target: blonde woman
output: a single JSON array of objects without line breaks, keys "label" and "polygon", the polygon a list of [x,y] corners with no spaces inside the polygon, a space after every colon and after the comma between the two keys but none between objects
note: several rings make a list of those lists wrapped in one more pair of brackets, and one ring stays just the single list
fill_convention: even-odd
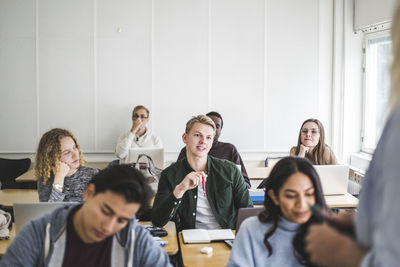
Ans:
[{"label": "blonde woman", "polygon": [[99,171],[93,168],[85,167],[83,165],[82,153],[74,135],[66,129],[54,128],[43,135],[39,143],[36,155],[35,166],[35,172],[38,179],[38,184],[39,200],[42,202],[61,202],[82,201],[83,197],[83,193],[92,176]]},{"label": "blonde woman", "polygon": [[357,235],[354,239],[339,232],[326,223],[311,226],[307,238],[307,250],[310,255],[311,261],[322,266],[398,266],[400,261],[400,243],[398,239],[400,232],[399,226],[400,222],[400,196],[399,192],[400,184],[399,174],[400,170],[399,158],[400,144],[399,140],[400,132],[400,11],[399,4],[392,23],[392,38],[393,60],[391,72],[391,104],[392,112],[383,131],[364,180],[357,215],[342,213],[328,220],[343,228],[354,229]]}]

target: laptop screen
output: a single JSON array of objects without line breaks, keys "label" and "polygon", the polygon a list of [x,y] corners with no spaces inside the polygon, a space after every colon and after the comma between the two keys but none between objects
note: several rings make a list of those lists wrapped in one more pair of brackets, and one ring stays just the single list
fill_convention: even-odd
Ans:
[{"label": "laptop screen", "polygon": [[15,224],[16,228],[16,234],[22,229],[25,224],[32,220],[39,218],[44,215],[51,212],[57,208],[66,205],[78,204],[74,202],[40,202],[38,203],[14,203],[13,207]]}]

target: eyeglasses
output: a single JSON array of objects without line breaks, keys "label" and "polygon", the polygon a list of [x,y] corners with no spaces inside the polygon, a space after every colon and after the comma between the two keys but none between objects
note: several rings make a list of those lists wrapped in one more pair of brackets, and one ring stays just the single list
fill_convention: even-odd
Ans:
[{"label": "eyeglasses", "polygon": [[146,119],[149,117],[147,116],[146,116],[142,114],[142,115],[135,114],[134,113],[133,118],[136,119],[140,117],[142,119]]},{"label": "eyeglasses", "polygon": [[301,132],[302,134],[307,135],[310,131],[312,135],[315,135],[319,133],[319,131],[315,130],[302,129]]}]

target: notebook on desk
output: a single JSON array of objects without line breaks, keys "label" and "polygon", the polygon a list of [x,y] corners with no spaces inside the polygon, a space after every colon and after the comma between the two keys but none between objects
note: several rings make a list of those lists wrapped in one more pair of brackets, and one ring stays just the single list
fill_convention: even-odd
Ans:
[{"label": "notebook on desk", "polygon": [[[157,168],[162,169],[164,168],[164,149],[162,148],[133,148],[129,150],[128,156],[125,160],[121,160],[120,163],[123,164],[132,163],[136,163],[137,159],[140,154],[144,154],[150,157]],[[144,157],[139,160],[147,163],[147,158]]]},{"label": "notebook on desk", "polygon": [[182,235],[184,243],[210,243],[211,241],[226,240],[231,240],[235,238],[235,236],[233,233],[231,229],[214,229],[210,230],[202,229],[184,229],[186,230],[182,230]]},{"label": "notebook on desk", "polygon": [[14,212],[14,216],[16,231],[17,235],[24,225],[30,221],[38,218],[46,214],[51,212],[57,208],[66,205],[73,204],[77,204],[73,202],[40,202],[38,203],[14,203],[13,208]]},{"label": "notebook on desk", "polygon": [[313,167],[315,168],[320,178],[324,195],[342,195],[346,194],[348,186],[349,174],[349,167],[345,165],[314,165]]}]

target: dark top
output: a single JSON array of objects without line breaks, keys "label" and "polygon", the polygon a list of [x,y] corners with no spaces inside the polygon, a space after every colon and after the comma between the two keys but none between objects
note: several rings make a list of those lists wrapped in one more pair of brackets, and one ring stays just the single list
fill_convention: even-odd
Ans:
[{"label": "dark top", "polygon": [[87,244],[82,241],[78,235],[73,225],[73,215],[77,212],[78,208],[77,208],[69,214],[68,219],[67,225],[66,246],[65,252],[64,256],[63,267],[67,267],[71,266],[78,267],[84,267],[111,266],[111,251],[112,247],[113,235],[107,238],[100,242],[98,242]]},{"label": "dark top", "polygon": [[[221,142],[217,141],[218,142],[214,142],[208,154],[209,155],[217,158],[229,160],[237,165],[241,165],[241,172],[245,183],[248,188],[251,188],[251,186],[249,178],[246,169],[239,153],[236,148],[233,144]],[[179,155],[177,160],[179,160],[185,157],[186,157],[186,147],[183,147]]]},{"label": "dark top", "polygon": [[[207,171],[208,175],[206,185],[207,199],[209,203],[211,210],[219,225],[223,228],[235,229],[238,209],[246,207],[252,207],[253,205],[250,199],[248,190],[244,182],[243,178],[236,165],[229,161],[208,156],[207,163]],[[181,199],[176,199],[172,192],[175,188],[185,177],[189,173],[193,171],[185,157],[167,168],[162,172],[157,193],[154,202],[152,212],[152,221],[154,225],[161,227],[165,225],[170,219],[176,222],[178,231],[195,228],[197,201],[197,187],[193,189],[186,191]]]}]

